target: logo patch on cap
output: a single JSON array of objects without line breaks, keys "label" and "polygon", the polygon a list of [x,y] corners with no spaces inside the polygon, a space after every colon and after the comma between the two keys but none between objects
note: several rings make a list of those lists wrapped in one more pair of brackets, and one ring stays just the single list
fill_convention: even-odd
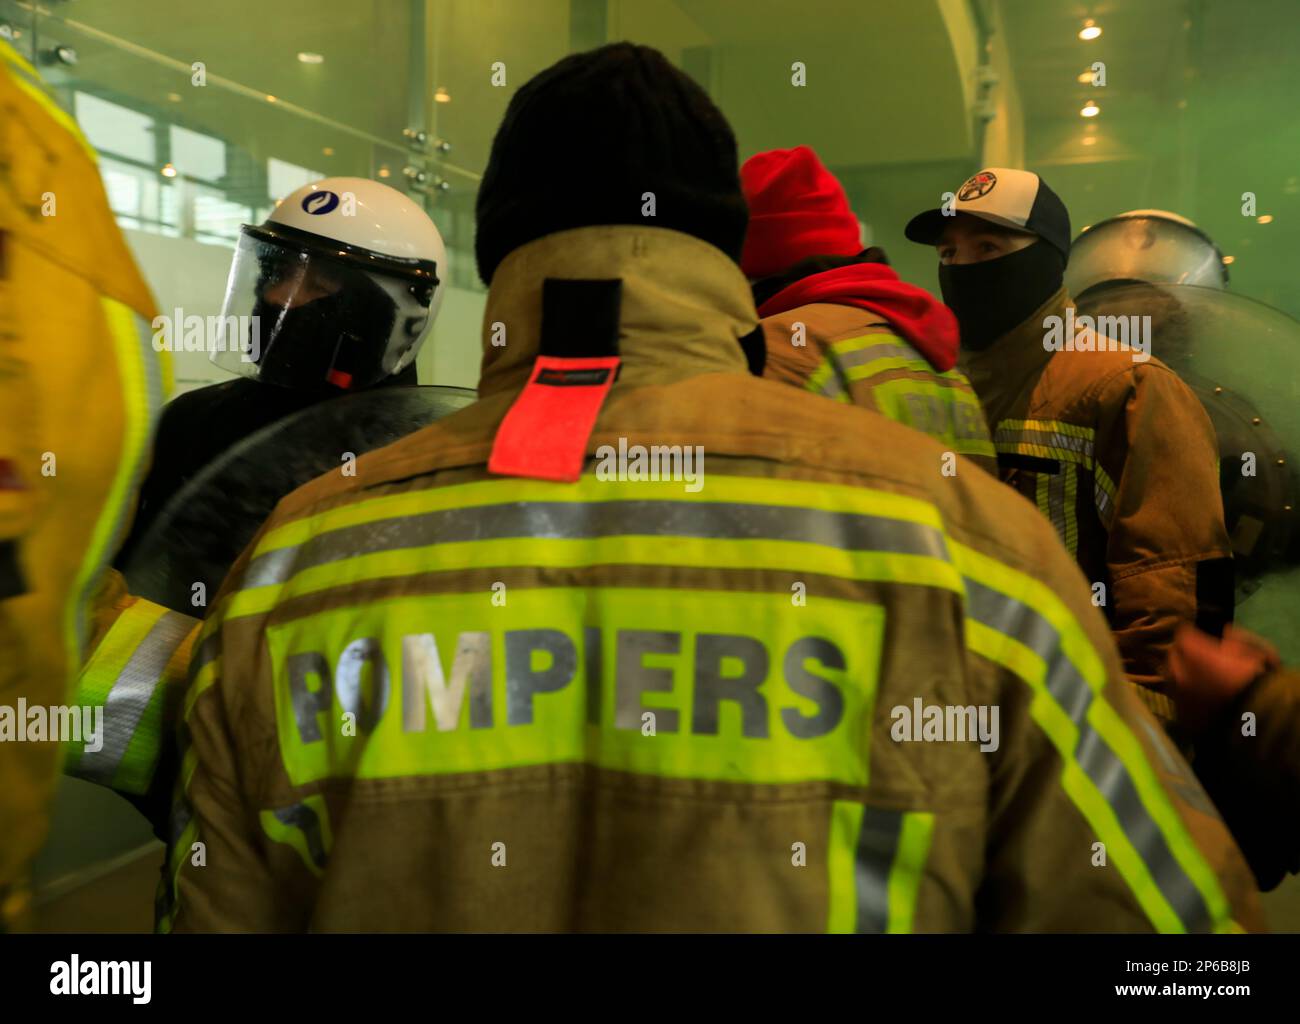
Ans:
[{"label": "logo patch on cap", "polygon": [[957,201],[966,202],[983,197],[993,190],[997,182],[996,175],[986,171],[978,173],[967,180],[961,187],[957,195]]}]

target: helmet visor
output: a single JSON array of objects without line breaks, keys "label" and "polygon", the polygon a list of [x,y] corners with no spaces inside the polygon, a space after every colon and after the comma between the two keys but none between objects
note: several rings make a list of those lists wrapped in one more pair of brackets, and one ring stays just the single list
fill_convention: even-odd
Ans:
[{"label": "helmet visor", "polygon": [[281,237],[261,229],[244,227],[233,261],[211,361],[227,370],[284,387],[303,389],[335,388],[348,391],[371,385],[409,365],[428,325],[432,286],[357,266],[324,252],[305,239]]}]

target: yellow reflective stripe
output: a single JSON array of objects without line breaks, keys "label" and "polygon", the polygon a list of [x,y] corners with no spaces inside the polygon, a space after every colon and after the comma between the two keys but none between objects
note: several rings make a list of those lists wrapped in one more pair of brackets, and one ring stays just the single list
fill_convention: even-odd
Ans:
[{"label": "yellow reflective stripe", "polygon": [[187,720],[198,698],[219,680],[221,669],[220,638],[220,617],[212,614],[205,622],[193,648],[193,653],[189,667],[189,677],[181,712],[182,720]]},{"label": "yellow reflective stripe", "polygon": [[863,364],[847,366],[844,371],[847,380],[853,382],[865,380],[887,371],[900,369],[916,371],[935,376],[939,376],[930,365],[921,358],[907,355],[898,355],[879,358]]},{"label": "yellow reflective stripe", "polygon": [[1036,473],[1034,477],[1035,493],[1035,504],[1039,512],[1051,522],[1051,510],[1048,492],[1048,475],[1044,473]]},{"label": "yellow reflective stripe", "polygon": [[[1129,726],[1103,696],[1107,673],[1096,650],[1064,604],[1047,586],[959,543],[951,542],[953,558],[971,584],[972,601],[980,591],[1017,610],[1016,633],[975,618],[978,613],[968,606],[966,637],[970,650],[1009,669],[1034,691],[1030,714],[1063,759],[1062,786],[1107,849],[1106,853],[1155,927],[1163,932],[1180,932],[1204,925],[1219,930],[1230,920],[1230,907],[1215,874],[1197,846]],[[1039,648],[1045,642],[1052,645],[1050,662]]]},{"label": "yellow reflective stripe", "polygon": [[998,427],[1019,431],[1034,431],[1058,433],[1088,440],[1093,439],[1095,431],[1091,428],[1061,421],[1041,420],[1020,420],[1008,419],[999,421]]},{"label": "yellow reflective stripe", "polygon": [[851,934],[857,931],[858,902],[857,895],[857,859],[856,850],[865,808],[863,804],[850,801],[834,801],[831,808],[828,847],[828,913],[827,932],[831,934]]},{"label": "yellow reflective stripe", "polygon": [[259,822],[266,835],[274,841],[288,845],[298,853],[307,869],[318,877],[323,877],[328,861],[328,853],[332,846],[332,836],[326,805],[323,796],[314,795],[291,807],[259,811]]},{"label": "yellow reflective stripe", "polygon": [[146,354],[145,341],[137,330],[135,314],[124,304],[101,296],[101,304],[112,341],[115,360],[120,376],[120,393],[123,404],[123,421],[121,446],[115,461],[114,476],[98,517],[64,609],[65,655],[69,667],[82,664],[85,630],[84,619],[94,586],[125,531],[127,518],[147,464],[152,429],[162,402],[161,384],[151,350]]},{"label": "yellow reflective stripe", "polygon": [[905,934],[914,931],[915,915],[920,886],[929,852],[934,826],[934,814],[910,811],[904,814],[895,861],[892,866],[888,882],[889,914],[886,932],[892,934]]},{"label": "yellow reflective stripe", "polygon": [[1092,461],[1087,455],[1072,450],[1025,442],[1013,442],[995,438],[994,443],[997,452],[1009,454],[1019,454],[1081,465],[1087,469],[1092,469]]},{"label": "yellow reflective stripe", "polygon": [[828,859],[828,933],[910,933],[914,927],[917,902],[934,826],[933,813],[890,810],[846,801],[835,801],[832,806]]},{"label": "yellow reflective stripe", "polygon": [[15,71],[11,78],[15,85],[35,102],[58,124],[72,136],[93,163],[97,163],[97,154],[85,137],[74,119],[60,107],[47,90],[47,87],[34,67],[7,44],[0,42],[0,52]]},{"label": "yellow reflective stripe", "polygon": [[1079,470],[1077,465],[1070,464],[1062,467],[1065,473],[1064,486],[1064,531],[1063,538],[1065,546],[1073,558],[1077,556],[1078,547],[1077,496],[1078,474]]}]

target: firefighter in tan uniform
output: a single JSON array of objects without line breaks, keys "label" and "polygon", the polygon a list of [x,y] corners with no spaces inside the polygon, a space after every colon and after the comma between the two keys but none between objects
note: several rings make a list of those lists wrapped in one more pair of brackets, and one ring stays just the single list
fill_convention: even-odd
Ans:
[{"label": "firefighter in tan uniform", "polygon": [[979,401],[966,377],[955,368],[958,350],[957,322],[949,310],[922,289],[900,280],[879,248],[862,249],[860,228],[840,183],[807,146],[756,154],[741,166],[741,180],[751,218],[740,265],[751,281],[765,339],[765,375],[840,401],[866,407],[937,438],[947,450],[964,455],[996,475],[993,446]]},{"label": "firefighter in tan uniform", "polygon": [[[164,930],[738,931],[1231,930],[1262,925],[1248,872],[1217,815],[1123,680],[1112,641],[1079,573],[1033,508],[983,473],[936,475],[937,442],[879,416],[750,376],[741,343],[758,319],[738,258],[746,224],[730,127],[702,91],[654,50],[623,43],[566,58],[519,88],[497,135],[478,199],[477,258],[489,290],[479,402],[286,497],[232,571],[205,626],[184,707],[185,754]],[[528,158],[543,140],[565,159],[540,165]],[[659,199],[653,225],[639,214],[647,188]]]},{"label": "firefighter in tan uniform", "polygon": [[948,208],[922,212],[906,226],[909,239],[938,247],[942,295],[959,319],[962,347],[959,364],[970,377],[992,427],[1001,476],[1037,505],[1078,562],[1114,632],[1127,676],[1162,723],[1174,727],[1175,714],[1161,666],[1179,623],[1190,622],[1217,633],[1232,614],[1232,565],[1219,488],[1217,446],[1210,420],[1191,390],[1155,356],[1139,322],[1126,339],[1114,327],[1075,320],[1073,302],[1062,282],[1071,237],[1065,205],[1035,173],[990,167],[964,182]]},{"label": "firefighter in tan uniform", "polygon": [[[61,748],[48,729],[54,707],[65,724],[69,689],[95,629],[90,610],[113,551],[126,532],[139,480],[147,464],[151,431],[171,380],[167,354],[151,347],[154,303],[116,224],[103,191],[94,153],[70,117],[54,102],[33,67],[0,39],[0,930],[28,925],[25,874],[44,841]],[[43,715],[45,732],[27,729]],[[78,750],[94,746],[82,736]]]}]

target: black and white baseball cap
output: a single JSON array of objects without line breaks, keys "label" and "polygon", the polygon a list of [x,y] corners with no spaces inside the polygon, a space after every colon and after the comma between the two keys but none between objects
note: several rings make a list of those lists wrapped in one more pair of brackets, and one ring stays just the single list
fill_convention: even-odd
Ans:
[{"label": "black and white baseball cap", "polygon": [[949,210],[939,208],[926,211],[912,218],[904,230],[907,239],[926,245],[935,245],[955,213],[966,213],[1010,229],[1035,233],[1059,251],[1068,262],[1071,235],[1068,211],[1062,201],[1037,174],[1025,170],[991,167],[980,171],[965,181],[957,191]]}]

